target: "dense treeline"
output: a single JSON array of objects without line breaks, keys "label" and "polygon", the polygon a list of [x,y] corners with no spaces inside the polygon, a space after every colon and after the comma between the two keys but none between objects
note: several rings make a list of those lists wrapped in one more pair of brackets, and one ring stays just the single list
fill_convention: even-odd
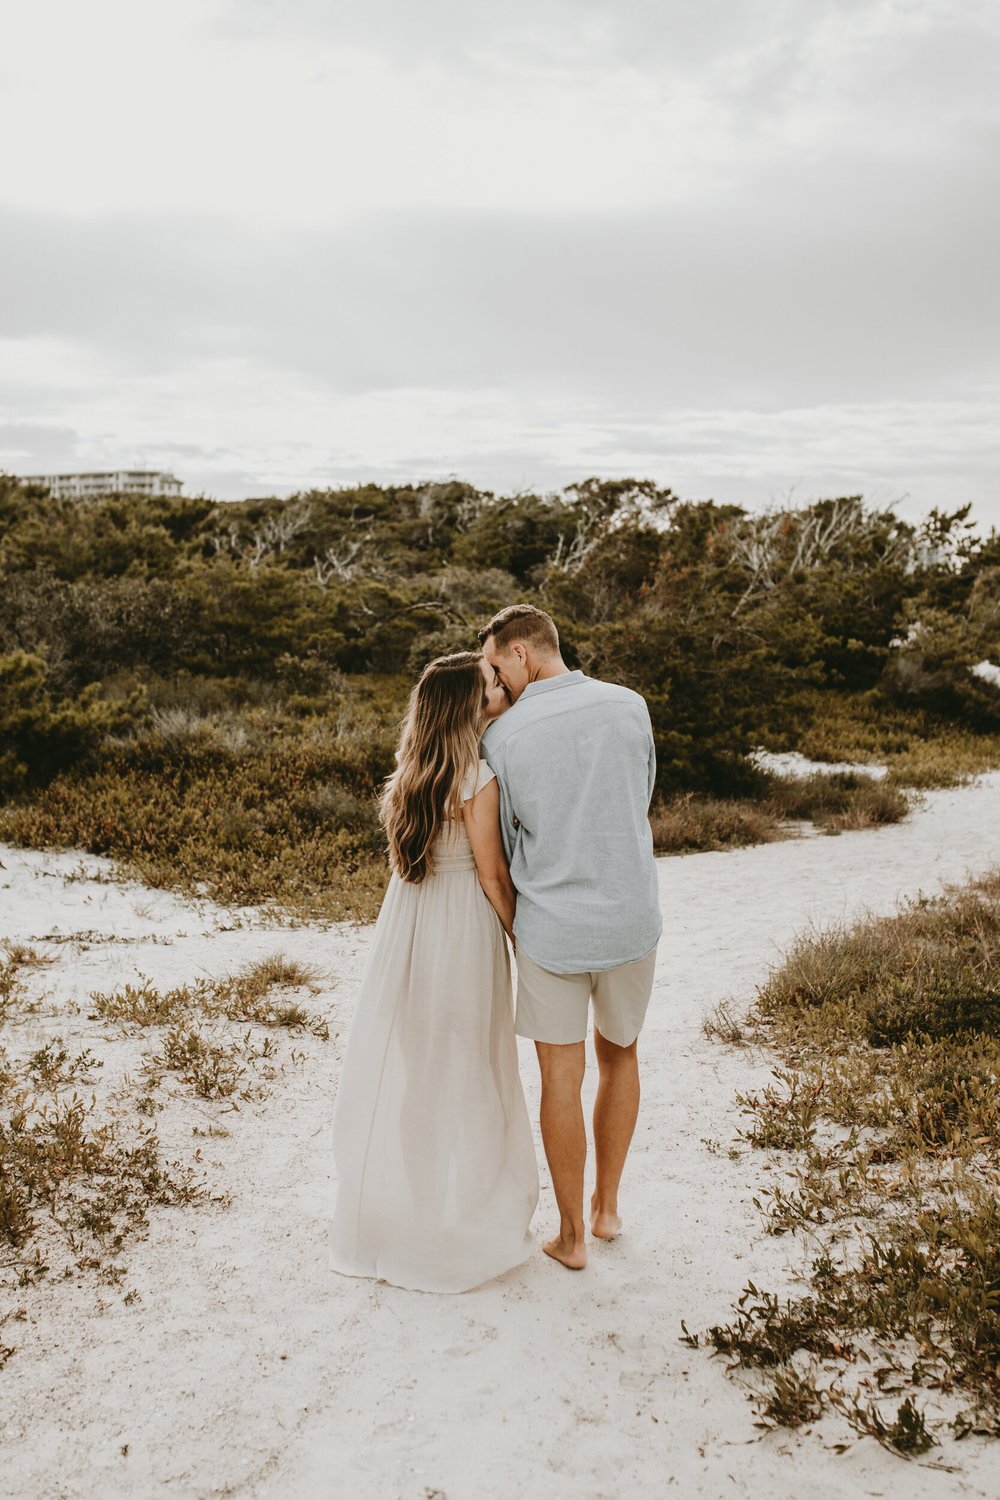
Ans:
[{"label": "dense treeline", "polygon": [[[394,729],[411,675],[432,655],[472,644],[476,628],[496,607],[516,599],[537,602],[557,618],[569,663],[639,688],[649,701],[658,743],[661,794],[740,795],[756,784],[746,753],[758,743],[791,746],[839,698],[862,695],[870,713],[914,711],[924,724],[955,722],[984,733],[1000,729],[1000,690],[971,667],[1000,657],[1000,537],[976,537],[967,508],[933,512],[920,527],[851,496],[757,515],[733,505],[686,502],[647,481],[585,481],[557,495],[492,496],[461,482],[396,487],[365,486],[238,503],[133,497],[76,502],[0,477],[0,792],[20,798],[60,777],[87,775],[107,791],[126,774],[170,779],[201,766],[271,761],[270,789],[312,787],[298,833],[324,818],[361,849],[374,845],[369,794],[390,763]],[[236,817],[231,841],[262,837],[257,822]]]}]

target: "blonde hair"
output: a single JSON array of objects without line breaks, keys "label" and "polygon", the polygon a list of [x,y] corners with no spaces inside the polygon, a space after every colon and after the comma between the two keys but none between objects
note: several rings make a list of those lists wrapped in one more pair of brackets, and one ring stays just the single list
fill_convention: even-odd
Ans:
[{"label": "blonde hair", "polygon": [[380,800],[380,816],[387,835],[390,864],[403,880],[419,884],[431,871],[429,851],[445,820],[460,813],[462,780],[478,759],[485,693],[479,654],[463,652],[438,658],[425,667],[410,696],[397,753],[397,768],[385,783]]},{"label": "blonde hair", "polygon": [[550,655],[558,654],[560,648],[558,630],[549,614],[529,604],[519,604],[504,607],[477,633],[481,646],[492,635],[496,649],[504,651],[515,642],[519,641],[532,647],[541,654]]}]

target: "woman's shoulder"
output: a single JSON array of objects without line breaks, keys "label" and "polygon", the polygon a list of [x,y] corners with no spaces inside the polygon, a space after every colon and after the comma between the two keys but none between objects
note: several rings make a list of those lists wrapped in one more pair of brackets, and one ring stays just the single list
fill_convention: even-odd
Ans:
[{"label": "woman's shoulder", "polygon": [[481,758],[470,766],[462,781],[461,800],[464,803],[469,801],[491,781],[495,779],[495,775],[485,759]]}]

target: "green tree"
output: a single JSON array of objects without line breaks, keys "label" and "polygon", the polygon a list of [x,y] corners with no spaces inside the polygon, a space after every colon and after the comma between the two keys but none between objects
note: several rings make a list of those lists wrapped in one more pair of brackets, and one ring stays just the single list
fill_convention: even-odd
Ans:
[{"label": "green tree", "polygon": [[138,698],[126,703],[102,703],[91,688],[74,701],[54,707],[46,688],[47,665],[41,658],[19,651],[0,657],[0,793],[17,792],[34,783],[43,782],[62,769],[87,763],[108,733],[124,728],[134,717],[139,705]]}]

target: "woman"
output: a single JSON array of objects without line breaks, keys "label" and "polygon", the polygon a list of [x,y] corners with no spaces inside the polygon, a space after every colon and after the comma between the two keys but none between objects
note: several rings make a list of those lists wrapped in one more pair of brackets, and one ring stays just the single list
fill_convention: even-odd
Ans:
[{"label": "woman", "polygon": [[460,653],[438,659],[426,667],[412,693],[397,754],[397,768],[383,791],[381,810],[393,873],[375,930],[340,1082],[334,1125],[338,1191],[330,1251],[331,1268],[346,1274],[375,1277],[412,1289],[443,1292],[465,1291],[524,1261],[530,1249],[528,1227],[539,1195],[536,1158],[519,1076],[512,1015],[510,966],[504,931],[513,939],[514,892],[499,836],[499,791],[493,774],[478,753],[484,725],[508,706],[503,692],[479,655]]}]

